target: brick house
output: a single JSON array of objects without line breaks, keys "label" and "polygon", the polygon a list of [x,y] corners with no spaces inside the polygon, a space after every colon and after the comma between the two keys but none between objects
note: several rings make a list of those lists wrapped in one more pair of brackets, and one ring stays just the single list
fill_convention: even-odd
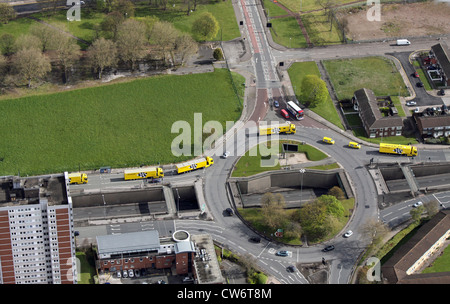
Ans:
[{"label": "brick house", "polygon": [[450,210],[442,210],[426,223],[404,244],[396,251],[392,257],[387,260],[381,268],[382,277],[385,283],[394,284],[450,284],[450,272],[432,273],[422,274],[421,271],[427,264],[436,252],[438,252],[446,243],[446,239],[450,238]]},{"label": "brick house", "polygon": [[[395,136],[399,136],[402,134],[403,126],[403,119],[397,115],[397,111],[390,101],[386,98],[382,99],[377,98],[372,90],[371,90],[365,88],[355,91],[352,101],[354,105],[355,109],[357,109],[368,138],[373,138]],[[389,116],[384,116],[380,110],[380,107],[389,108]]]},{"label": "brick house", "polygon": [[433,45],[430,52],[429,57],[429,65],[435,65],[437,68],[437,70],[442,78],[442,82],[444,83],[444,87],[450,87],[450,51],[448,47],[445,43],[438,43],[440,44]]},{"label": "brick house", "polygon": [[447,137],[450,136],[450,115],[440,115],[438,116],[414,116],[416,121],[417,126],[422,138],[433,137],[435,138],[443,136]]}]

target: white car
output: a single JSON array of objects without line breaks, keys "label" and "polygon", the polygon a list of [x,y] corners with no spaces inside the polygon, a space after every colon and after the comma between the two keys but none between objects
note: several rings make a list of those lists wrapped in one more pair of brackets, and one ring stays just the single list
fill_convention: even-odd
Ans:
[{"label": "white car", "polygon": [[406,104],[408,106],[413,106],[417,104],[415,101],[407,101]]},{"label": "white car", "polygon": [[416,208],[423,205],[424,204],[420,201],[417,202],[412,205],[414,208]]},{"label": "white car", "polygon": [[117,274],[117,278],[121,278],[122,277],[120,269],[118,272],[117,270],[116,276]]},{"label": "white car", "polygon": [[415,111],[414,109],[414,113],[419,113],[420,111],[419,107],[416,107]]},{"label": "white car", "polygon": [[134,273],[133,269],[129,269],[129,270],[128,274],[130,278],[134,277]]},{"label": "white car", "polygon": [[345,239],[346,238],[349,238],[352,234],[353,236],[353,232],[354,231],[350,230],[348,231],[344,234]]},{"label": "white car", "polygon": [[225,158],[229,158],[227,157],[231,154],[229,153],[231,152],[227,151],[223,153],[222,158],[227,159]]}]

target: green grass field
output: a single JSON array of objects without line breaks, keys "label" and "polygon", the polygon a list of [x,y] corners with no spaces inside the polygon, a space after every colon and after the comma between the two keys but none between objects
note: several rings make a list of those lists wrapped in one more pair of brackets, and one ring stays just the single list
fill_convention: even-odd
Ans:
[{"label": "green grass field", "polygon": [[[147,3],[136,3],[135,17],[155,16],[162,20],[171,22],[178,30],[191,34],[191,30],[192,24],[201,13],[207,11],[213,14],[219,23],[221,29],[213,40],[216,41],[223,39],[223,41],[231,40],[240,36],[239,26],[238,26],[231,1],[213,1],[197,5],[197,9],[188,16],[184,7],[185,4],[181,1],[174,1],[175,7],[168,6],[167,10],[158,9],[149,7]],[[96,34],[95,25],[99,25],[104,19],[106,15],[87,8],[82,8],[81,13],[81,21],[68,22],[66,17],[67,11],[63,10],[59,11],[52,15],[45,13],[37,13],[32,15],[48,23],[64,24],[71,34],[84,40],[90,43],[94,40]],[[6,24],[0,24],[0,36],[4,33],[8,32],[17,37],[22,34],[27,34],[31,24],[36,23],[36,21],[26,18],[19,18]],[[79,43],[84,48],[88,47],[81,43]]]},{"label": "green grass field", "polygon": [[[228,70],[219,69],[212,73],[196,74],[182,76],[172,75],[159,76],[107,85],[52,94],[45,94],[1,101],[0,124],[4,129],[3,135],[0,139],[0,175],[18,174],[29,175],[68,171],[94,169],[104,166],[119,167],[127,167],[178,162],[192,157],[175,157],[171,152],[171,142],[180,133],[171,133],[172,123],[180,120],[188,122],[193,129],[194,113],[203,113],[202,123],[212,120],[220,121],[225,129],[225,121],[236,121],[240,116],[240,106],[231,84]],[[244,83],[244,77],[235,74],[238,83]]]},{"label": "green grass field", "polygon": [[329,75],[339,100],[346,99],[351,99],[355,91],[362,88],[372,89],[376,96],[392,95],[396,96],[400,95],[405,96],[409,94],[404,82],[400,74],[392,61],[384,57],[374,56],[370,57],[348,59],[326,60],[323,63]]},{"label": "green grass field", "polygon": [[282,45],[289,48],[303,48],[307,46],[306,40],[301,30],[297,21],[294,17],[285,17],[283,18],[271,19],[272,26],[271,31],[272,37],[275,43]]},{"label": "green grass field", "polygon": [[[289,76],[295,92],[297,98],[301,103],[302,101],[300,98],[301,92],[301,88],[302,82],[304,77],[308,75],[316,75],[321,79],[321,75],[316,63],[313,61],[308,62],[296,62],[291,65],[288,70]],[[319,106],[309,109],[312,111],[321,116],[325,118],[330,122],[343,129],[343,126],[339,116],[330,96],[328,98],[324,103]]]}]

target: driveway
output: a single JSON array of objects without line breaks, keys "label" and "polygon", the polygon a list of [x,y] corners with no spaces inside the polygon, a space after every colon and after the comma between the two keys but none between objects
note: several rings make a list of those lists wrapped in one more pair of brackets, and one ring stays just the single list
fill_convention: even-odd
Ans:
[{"label": "driveway", "polygon": [[[430,95],[426,91],[424,87],[417,87],[418,79],[413,76],[415,69],[412,64],[409,63],[409,58],[410,52],[398,52],[394,53],[387,54],[393,56],[398,59],[404,68],[405,72],[408,77],[415,92],[416,96],[415,101],[417,102],[417,106],[442,106],[443,102],[442,98]],[[420,81],[426,81],[425,79]]]}]

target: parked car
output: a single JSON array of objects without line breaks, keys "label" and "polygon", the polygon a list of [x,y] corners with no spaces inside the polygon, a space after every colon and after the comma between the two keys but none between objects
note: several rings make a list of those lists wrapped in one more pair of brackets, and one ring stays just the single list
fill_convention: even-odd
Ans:
[{"label": "parked car", "polygon": [[230,154],[230,153],[231,152],[227,151],[223,153],[222,158],[226,159]]},{"label": "parked car", "polygon": [[415,78],[419,78],[420,77],[417,71],[415,73],[414,71],[414,76]]},{"label": "parked car", "polygon": [[183,278],[183,282],[192,282],[195,280],[191,277],[188,276]]},{"label": "parked car", "polygon": [[419,113],[420,111],[419,107],[416,107],[414,111],[414,113]]},{"label": "parked car", "polygon": [[348,230],[344,235],[345,238],[348,238],[353,235],[353,231],[352,230]]},{"label": "parked car", "polygon": [[128,275],[130,278],[134,277],[134,273],[133,269],[129,269],[128,274]]},{"label": "parked car", "polygon": [[123,276],[122,274],[123,278],[127,278],[128,277],[128,273],[127,270],[123,270]]},{"label": "parked car", "polygon": [[416,85],[418,86],[416,87],[423,87],[424,86],[422,82],[418,82]]},{"label": "parked car", "polygon": [[408,106],[413,106],[418,104],[416,102],[412,100],[413,101],[407,101],[406,104]]},{"label": "parked car", "polygon": [[420,201],[417,202],[412,205],[412,207],[416,208],[423,205],[424,204]]},{"label": "parked car", "polygon": [[445,90],[444,89],[440,89],[439,93],[442,97],[443,96],[445,95]]},{"label": "parked car", "polygon": [[116,274],[117,278],[121,278],[122,276],[122,275],[120,270],[116,272]]},{"label": "parked car", "polygon": [[135,269],[134,273],[135,277],[140,277],[140,270],[139,269]]},{"label": "parked car", "polygon": [[281,250],[283,251],[280,251],[276,252],[276,255],[279,256],[283,256],[285,257],[289,255],[289,251]]},{"label": "parked car", "polygon": [[273,104],[277,109],[279,106],[279,102],[276,100],[275,101],[274,99]]},{"label": "parked car", "polygon": [[330,246],[327,246],[321,250],[324,252],[326,252],[331,251],[335,249],[335,246],[333,245],[328,245]]},{"label": "parked car", "polygon": [[283,117],[287,119],[289,119],[289,113],[285,110],[287,109],[281,109],[280,112]]}]

